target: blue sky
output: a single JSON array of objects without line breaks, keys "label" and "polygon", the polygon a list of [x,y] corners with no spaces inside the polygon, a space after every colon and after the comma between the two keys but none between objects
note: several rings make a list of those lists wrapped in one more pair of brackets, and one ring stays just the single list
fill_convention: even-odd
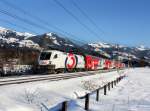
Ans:
[{"label": "blue sky", "polygon": [[[72,38],[84,42],[84,41],[89,42],[95,42],[102,41],[110,43],[117,43],[132,46],[144,45],[150,48],[150,1],[148,0],[73,0],[94,22],[94,23],[98,25],[99,29],[89,22],[87,18],[80,13],[72,3],[72,0],[56,0],[63,4],[65,8],[66,8],[71,12],[84,24],[97,34],[97,36],[90,32],[84,27],[80,24],[71,16],[67,13],[57,4],[52,0],[5,0],[14,5],[18,6],[27,12],[47,22],[58,27],[66,32],[73,34]],[[7,20],[14,24],[23,26],[39,34],[47,32],[53,32],[63,33],[53,28],[49,24],[48,26],[34,19],[21,12],[16,10],[1,2],[0,3],[0,10],[4,10],[21,17],[22,18],[27,19],[39,25],[48,28],[46,29],[32,26],[10,17],[4,14],[0,13],[0,26],[1,26],[17,30],[17,31],[21,31],[32,32],[5,22],[2,20]]]}]

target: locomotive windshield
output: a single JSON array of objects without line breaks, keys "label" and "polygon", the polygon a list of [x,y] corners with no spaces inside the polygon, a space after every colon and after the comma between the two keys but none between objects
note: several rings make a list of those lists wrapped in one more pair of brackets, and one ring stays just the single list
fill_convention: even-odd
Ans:
[{"label": "locomotive windshield", "polygon": [[51,55],[51,52],[42,52],[40,56],[40,60],[49,60]]}]

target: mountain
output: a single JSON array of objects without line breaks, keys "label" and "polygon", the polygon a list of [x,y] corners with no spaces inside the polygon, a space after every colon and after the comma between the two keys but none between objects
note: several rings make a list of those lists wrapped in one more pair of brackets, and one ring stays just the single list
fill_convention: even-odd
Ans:
[{"label": "mountain", "polygon": [[10,38],[11,37],[21,40],[29,37],[34,36],[34,35],[27,32],[23,32],[23,33],[15,31],[10,29],[5,29],[7,28],[0,27],[0,36],[6,38]]},{"label": "mountain", "polygon": [[47,33],[39,35],[34,35],[26,32],[24,33],[19,32],[1,27],[0,28],[0,46],[1,48],[5,47],[18,48],[25,48],[39,50],[39,51],[43,49],[55,49],[63,51],[74,51],[74,53],[89,54],[91,55],[105,57],[105,58],[118,59],[118,58],[123,60],[124,61],[128,61],[128,59],[133,59],[131,60],[137,61],[144,60],[150,62],[150,48],[147,48],[142,45],[138,47],[132,47],[114,44],[106,43],[102,42],[83,44],[85,45],[79,45],[75,42],[69,39],[59,35],[55,33]]},{"label": "mountain", "polygon": [[8,29],[1,27],[0,28],[0,40],[1,46],[6,45],[4,46],[17,47],[21,47],[36,48],[40,50],[43,48],[51,48],[49,47],[63,50],[68,50],[74,48],[79,46],[77,45],[70,40],[66,38],[61,37],[54,33],[47,33],[39,35],[35,35],[28,33],[27,32],[23,33]]},{"label": "mountain", "polygon": [[33,36],[27,39],[28,40],[30,40],[34,42],[35,43],[39,44],[39,46],[46,49],[50,48],[63,49],[61,50],[66,49],[68,48],[69,49],[76,47],[77,47],[77,45],[68,39],[66,39],[57,35],[58,34],[52,33],[45,33],[45,34]]},{"label": "mountain", "polygon": [[145,47],[144,45],[139,45],[141,46],[137,47],[136,46],[137,50],[145,51],[143,50],[149,50],[150,48]]},{"label": "mountain", "polygon": [[25,32],[23,33],[15,31],[10,29],[5,29],[7,28],[0,27],[0,43],[1,47],[5,46],[6,47],[25,47],[37,49],[40,49],[39,45],[35,43],[32,41],[31,41],[27,39],[33,36],[35,36],[35,35]]},{"label": "mountain", "polygon": [[147,48],[142,45],[138,47],[133,47],[125,46],[117,44],[112,44],[100,42],[96,43],[90,43],[85,45],[84,47],[87,48],[92,49],[98,51],[103,51],[109,54],[110,54],[112,59],[118,59],[118,57],[122,59],[123,60],[133,59],[134,60],[139,60],[144,59],[144,60],[149,62],[150,64],[150,48]]},{"label": "mountain", "polygon": [[[93,50],[85,49],[81,46],[75,41],[73,41],[69,39],[59,35],[55,33],[47,33],[39,35],[35,35],[28,33],[27,32],[23,33],[8,29],[0,27],[0,48],[5,49],[5,48],[10,49],[14,48],[14,49],[18,50],[23,50],[27,49],[38,50],[40,51],[44,49],[54,49],[63,51],[68,52],[72,52],[78,54],[89,54],[91,55],[104,57],[107,58],[105,57],[107,56],[102,53],[98,53]],[[4,49],[3,52],[5,52]],[[2,54],[5,55],[7,54]]]}]

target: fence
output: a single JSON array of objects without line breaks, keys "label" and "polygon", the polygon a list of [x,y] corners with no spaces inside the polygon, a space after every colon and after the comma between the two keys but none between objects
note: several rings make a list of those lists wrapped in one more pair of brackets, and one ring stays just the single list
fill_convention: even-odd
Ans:
[{"label": "fence", "polygon": [[[96,101],[99,101],[99,92],[100,90],[104,90],[103,94],[104,92],[104,95],[107,95],[107,91],[110,91],[111,88],[115,88],[113,87],[115,86],[126,76],[124,75],[122,76],[121,76],[117,78],[116,79],[116,80],[109,82],[102,87],[101,87],[90,93],[87,93],[85,96],[77,98],[80,99],[85,99],[85,105],[84,109],[87,111],[89,111],[90,101],[89,103],[90,98],[90,94],[91,95],[95,93],[96,93]],[[60,111],[67,111],[68,103],[70,101],[66,101],[62,102],[62,109],[61,107]]]}]

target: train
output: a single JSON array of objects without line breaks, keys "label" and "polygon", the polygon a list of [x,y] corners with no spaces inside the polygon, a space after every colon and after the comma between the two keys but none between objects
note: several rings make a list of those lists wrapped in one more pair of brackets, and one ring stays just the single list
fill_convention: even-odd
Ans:
[{"label": "train", "polygon": [[107,59],[101,58],[103,57],[98,57],[86,54],[76,54],[72,52],[65,52],[57,50],[42,50],[38,59],[38,70],[43,71],[48,71],[50,73],[57,73],[68,72],[85,71],[91,71],[103,69],[106,70],[118,68],[125,68],[125,64],[118,61]]}]

